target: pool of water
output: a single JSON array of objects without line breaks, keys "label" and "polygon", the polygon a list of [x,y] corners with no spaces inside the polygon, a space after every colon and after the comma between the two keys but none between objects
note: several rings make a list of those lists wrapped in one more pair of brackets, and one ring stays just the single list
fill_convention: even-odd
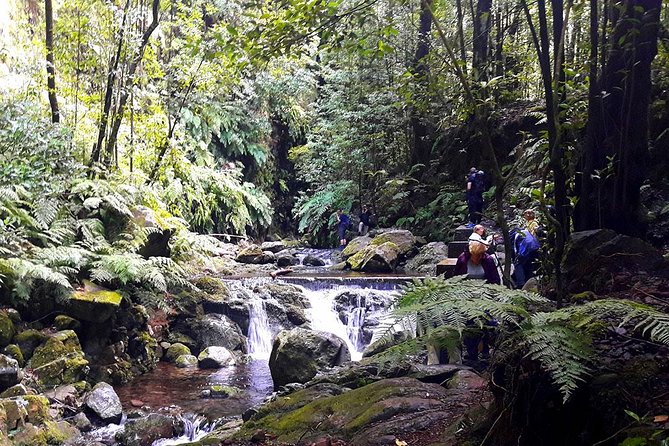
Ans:
[{"label": "pool of water", "polygon": [[[247,409],[262,402],[264,398],[272,392],[273,386],[267,360],[253,360],[249,362],[220,369],[178,368],[171,364],[162,362],[152,371],[137,378],[130,383],[115,389],[126,411],[132,407],[131,400],[139,400],[153,412],[164,408],[178,406],[179,412],[205,415],[210,420],[226,417],[240,415]],[[216,384],[238,387],[241,391],[239,395],[223,399],[217,398],[205,398],[201,396],[202,391]]]}]

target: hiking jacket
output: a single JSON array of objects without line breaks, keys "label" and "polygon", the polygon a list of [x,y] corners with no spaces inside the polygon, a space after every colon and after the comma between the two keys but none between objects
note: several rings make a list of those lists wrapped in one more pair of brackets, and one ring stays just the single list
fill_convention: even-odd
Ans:
[{"label": "hiking jacket", "polygon": [[[486,253],[485,253],[481,261],[484,272],[485,279],[487,283],[497,284],[501,284],[501,280],[494,260],[492,256]],[[467,275],[467,265],[472,255],[468,251],[464,251],[458,258],[455,266],[454,275]]]}]

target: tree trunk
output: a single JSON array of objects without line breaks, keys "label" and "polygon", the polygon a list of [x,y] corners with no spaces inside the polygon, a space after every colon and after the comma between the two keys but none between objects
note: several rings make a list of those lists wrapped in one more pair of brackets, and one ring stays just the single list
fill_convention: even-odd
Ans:
[{"label": "tree trunk", "polygon": [[463,23],[464,19],[462,5],[462,0],[456,0],[457,25],[458,29],[458,39],[460,55],[460,58],[463,63],[463,70],[465,70],[467,61],[466,56],[466,48]]},{"label": "tree trunk", "polygon": [[[614,23],[607,63],[602,74],[599,93],[590,98],[592,109],[599,108],[601,112],[590,116],[588,123],[588,133],[596,136],[586,148],[583,177],[585,185],[579,200],[585,200],[584,206],[588,206],[583,213],[578,227],[585,230],[600,227],[613,229],[624,234],[639,235],[644,232],[639,212],[640,190],[649,166],[648,126],[651,85],[651,64],[656,54],[661,0],[624,0]],[[599,214],[592,215],[599,208]]]},{"label": "tree trunk", "polygon": [[410,121],[413,135],[413,141],[411,157],[411,164],[428,164],[431,150],[430,132],[427,124],[424,119],[424,114],[421,106],[415,103],[427,104],[428,100],[429,71],[429,67],[427,63],[424,59],[429,53],[429,40],[433,19],[431,10],[432,0],[422,0],[421,5],[420,20],[417,46],[411,70],[416,80],[414,103],[411,110],[411,117]]},{"label": "tree trunk", "polygon": [[59,123],[60,119],[59,108],[56,95],[55,72],[55,64],[53,50],[53,9],[52,0],[45,0],[46,43],[47,81],[48,96],[53,123]]},{"label": "tree trunk", "polygon": [[473,33],[473,58],[474,76],[476,80],[488,80],[488,64],[489,46],[491,23],[491,16],[492,0],[478,0],[476,7],[476,16],[474,20]]}]

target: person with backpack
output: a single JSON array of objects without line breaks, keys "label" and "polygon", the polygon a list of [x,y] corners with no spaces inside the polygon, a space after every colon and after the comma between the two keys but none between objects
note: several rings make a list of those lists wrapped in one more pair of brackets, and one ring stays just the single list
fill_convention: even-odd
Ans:
[{"label": "person with backpack", "polygon": [[344,213],[342,208],[339,208],[336,213],[339,244],[339,249],[343,250],[347,243],[346,236],[346,232],[351,225],[351,221],[348,215]]},{"label": "person with backpack", "polygon": [[364,236],[367,234],[370,228],[370,224],[371,212],[367,206],[362,206],[361,214],[359,216],[360,221],[358,229],[359,235]]},{"label": "person with backpack", "polygon": [[484,172],[473,167],[472,167],[469,174],[467,175],[466,192],[467,202],[469,210],[469,222],[468,227],[473,227],[481,222],[484,204],[483,199],[483,193],[485,189],[485,179]]},{"label": "person with backpack", "polygon": [[531,231],[527,229],[512,231],[512,237],[514,249],[514,269],[513,278],[517,288],[522,288],[526,281],[535,276],[536,262],[540,248],[540,244],[536,236]]}]

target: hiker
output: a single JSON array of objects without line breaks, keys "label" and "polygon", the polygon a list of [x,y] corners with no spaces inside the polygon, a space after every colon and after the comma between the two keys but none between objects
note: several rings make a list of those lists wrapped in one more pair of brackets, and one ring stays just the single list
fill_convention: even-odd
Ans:
[{"label": "hiker", "polygon": [[492,243],[493,239],[493,235],[487,236],[489,237],[484,238],[486,231],[484,225],[477,225],[473,227],[473,231],[468,240],[471,241],[476,241],[486,245],[488,248]]},{"label": "hiker", "polygon": [[359,235],[364,236],[367,234],[370,228],[370,221],[371,213],[367,206],[363,206],[361,214],[359,216],[360,221],[359,224]]},{"label": "hiker", "polygon": [[350,219],[348,215],[344,213],[342,208],[337,209],[337,225],[339,244],[339,248],[342,249],[346,246],[347,242],[346,237],[346,232],[349,227],[351,223]]},{"label": "hiker", "polygon": [[480,223],[482,218],[483,204],[483,192],[485,188],[484,179],[484,172],[476,169],[476,167],[472,167],[466,178],[466,195],[469,212],[469,223],[466,227],[472,227]]},{"label": "hiker", "polygon": [[539,224],[536,218],[535,212],[531,209],[528,209],[523,212],[523,216],[526,221],[525,224],[526,229],[535,237],[537,237],[537,231],[539,228]]},{"label": "hiker", "polygon": [[514,269],[513,278],[517,288],[522,288],[526,281],[535,275],[536,262],[540,245],[538,240],[529,229],[517,230],[512,230],[512,236],[514,251]]},{"label": "hiker", "polygon": [[488,283],[497,284],[501,284],[501,280],[493,257],[486,253],[488,245],[477,240],[469,240],[468,250],[465,251],[458,257],[454,271],[454,275],[465,275],[470,279],[483,279]]}]

